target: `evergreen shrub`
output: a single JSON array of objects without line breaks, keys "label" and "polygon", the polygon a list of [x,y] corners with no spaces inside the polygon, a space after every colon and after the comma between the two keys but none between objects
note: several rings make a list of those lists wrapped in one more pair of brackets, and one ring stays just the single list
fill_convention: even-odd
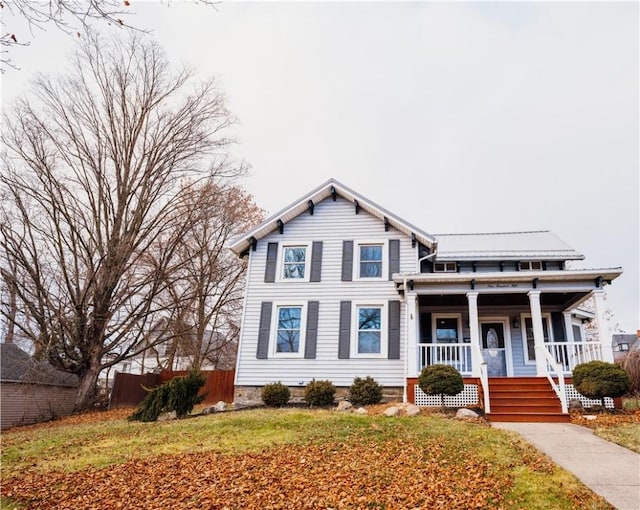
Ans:
[{"label": "evergreen shrub", "polygon": [[263,402],[266,406],[273,407],[280,407],[286,405],[290,398],[290,391],[288,387],[280,382],[266,384],[262,389],[261,396]]},{"label": "evergreen shrub", "polygon": [[365,378],[356,377],[349,389],[348,400],[355,406],[378,404],[382,399],[382,387],[376,380],[369,376]]},{"label": "evergreen shrub", "polygon": [[332,405],[334,402],[334,397],[336,389],[332,382],[328,380],[317,380],[314,379],[305,386],[305,401],[311,406],[315,406],[319,407]]}]

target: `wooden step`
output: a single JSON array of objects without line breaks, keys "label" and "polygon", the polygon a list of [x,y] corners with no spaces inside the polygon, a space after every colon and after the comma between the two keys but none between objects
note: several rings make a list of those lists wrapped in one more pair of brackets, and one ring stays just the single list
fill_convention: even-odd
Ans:
[{"label": "wooden step", "polygon": [[548,413],[490,413],[486,415],[489,421],[510,421],[542,423],[569,423],[571,419],[568,414]]},{"label": "wooden step", "polygon": [[491,406],[491,412],[486,417],[491,421],[516,422],[570,422],[569,414],[562,414],[561,404],[549,382],[546,378],[536,377],[518,377],[516,378],[489,378],[489,391]]}]

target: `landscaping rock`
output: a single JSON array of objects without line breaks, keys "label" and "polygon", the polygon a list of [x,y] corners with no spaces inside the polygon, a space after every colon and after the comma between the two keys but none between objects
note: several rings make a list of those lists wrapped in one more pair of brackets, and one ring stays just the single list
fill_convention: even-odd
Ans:
[{"label": "landscaping rock", "polygon": [[584,409],[583,405],[579,399],[570,399],[568,405],[569,410],[583,411]]},{"label": "landscaping rock", "polygon": [[393,406],[386,409],[383,414],[384,416],[391,417],[397,416],[400,414],[400,410],[397,406]]},{"label": "landscaping rock", "polygon": [[461,419],[474,419],[479,417],[479,415],[475,412],[469,409],[464,408],[460,408],[457,412],[456,414],[456,418]]},{"label": "landscaping rock", "polygon": [[350,402],[346,401],[340,401],[337,407],[337,411],[346,412],[350,411],[353,407],[353,406]]},{"label": "landscaping rock", "polygon": [[356,409],[355,413],[359,415],[368,415],[368,413],[367,409],[363,407],[358,407],[360,408]]},{"label": "landscaping rock", "polygon": [[177,417],[177,415],[175,411],[170,411],[172,412],[163,413],[158,416],[157,421],[159,422],[175,420]]},{"label": "landscaping rock", "polygon": [[421,414],[421,411],[419,407],[413,404],[407,404],[404,408],[404,413],[406,416],[413,417],[417,416]]},{"label": "landscaping rock", "polygon": [[223,401],[219,401],[215,404],[214,409],[217,412],[221,412],[226,411],[227,407],[227,404]]}]

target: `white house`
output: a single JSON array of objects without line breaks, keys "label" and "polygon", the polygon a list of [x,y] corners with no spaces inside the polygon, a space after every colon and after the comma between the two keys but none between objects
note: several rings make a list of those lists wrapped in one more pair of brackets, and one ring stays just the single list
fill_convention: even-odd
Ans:
[{"label": "white house", "polygon": [[236,399],[256,399],[263,384],[279,381],[293,388],[305,386],[311,379],[328,379],[341,389],[350,386],[355,376],[373,376],[385,389],[385,393],[422,405],[438,404],[439,399],[426,396],[415,383],[423,366],[439,363],[451,364],[465,377],[465,391],[451,400],[452,404],[482,406],[493,420],[565,420],[569,398],[584,398],[571,387],[571,371],[577,363],[597,359],[612,360],[611,339],[606,337],[607,327],[599,327],[600,335],[594,343],[586,341],[577,307],[592,296],[596,305],[595,320],[604,321],[603,288],[622,273],[621,268],[595,269],[568,269],[567,262],[584,258],[549,231],[433,235],[407,222],[332,178],[232,242],[231,251],[249,260],[236,373]]}]

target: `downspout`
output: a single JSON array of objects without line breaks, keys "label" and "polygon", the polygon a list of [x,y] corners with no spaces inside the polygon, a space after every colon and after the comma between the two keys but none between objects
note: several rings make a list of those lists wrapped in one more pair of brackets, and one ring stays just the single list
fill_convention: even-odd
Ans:
[{"label": "downspout", "polygon": [[434,257],[437,253],[437,251],[434,251],[434,252],[423,257],[418,259],[417,264],[417,273],[420,273],[421,271],[421,263],[426,260],[428,260]]}]

